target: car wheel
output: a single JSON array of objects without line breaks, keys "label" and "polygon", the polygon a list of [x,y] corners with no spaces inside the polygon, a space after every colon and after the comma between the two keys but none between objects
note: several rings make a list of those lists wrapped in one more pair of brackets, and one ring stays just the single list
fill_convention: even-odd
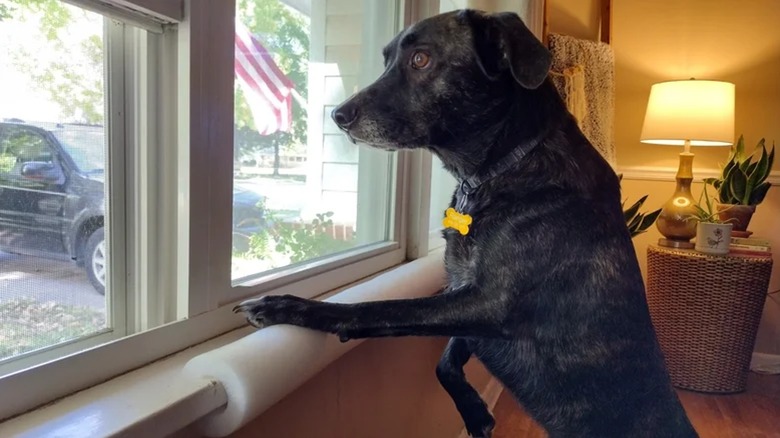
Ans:
[{"label": "car wheel", "polygon": [[107,255],[104,228],[102,227],[95,230],[88,239],[85,249],[85,266],[89,280],[98,293],[105,295],[106,270],[107,264]]}]

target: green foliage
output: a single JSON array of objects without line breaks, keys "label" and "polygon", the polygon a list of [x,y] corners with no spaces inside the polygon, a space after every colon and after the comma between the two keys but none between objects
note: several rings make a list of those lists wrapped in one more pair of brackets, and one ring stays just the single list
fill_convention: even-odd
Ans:
[{"label": "green foliage", "polygon": [[72,17],[71,10],[66,7],[64,3],[58,0],[6,0],[4,4],[0,4],[0,21],[16,18],[22,21],[27,21],[30,13],[37,13],[41,14],[40,27],[41,32],[49,41],[57,39],[59,32],[68,24]]},{"label": "green foliage", "polygon": [[298,228],[292,224],[282,224],[276,228],[276,234],[277,240],[276,251],[290,256],[290,260],[294,263],[319,257],[351,248],[351,242],[336,239],[329,232],[333,225],[332,217],[334,212],[318,213],[315,220]]},{"label": "green foliage", "polygon": [[731,219],[724,221],[720,220],[719,213],[716,208],[714,200],[709,194],[707,190],[707,184],[705,184],[699,198],[698,202],[694,206],[696,210],[695,216],[691,217],[690,219],[700,222],[711,223],[728,223]]},{"label": "green foliage", "polygon": [[93,124],[102,124],[104,120],[104,94],[103,65],[104,51],[102,33],[102,26],[96,26],[97,34],[88,35],[82,41],[74,41],[69,28],[97,16],[57,0],[10,0],[11,5],[6,5],[0,12],[1,19],[11,19],[38,26],[39,32],[45,39],[48,46],[53,48],[58,55],[52,62],[41,62],[40,56],[21,47],[13,54],[13,62],[21,72],[27,75],[60,109],[61,116],[66,119]]},{"label": "green foliage", "polygon": [[766,180],[770,173],[773,165],[775,149],[773,144],[771,151],[767,152],[765,139],[761,139],[752,153],[748,155],[745,152],[744,138],[741,134],[737,143],[732,146],[728,160],[724,166],[720,177],[704,179],[705,184],[711,185],[716,189],[718,201],[722,204],[749,205],[758,205],[763,201],[771,184]]},{"label": "green foliage", "polygon": [[16,155],[0,153],[0,173],[9,173],[13,168],[16,162]]},{"label": "green foliage", "polygon": [[266,231],[257,233],[253,233],[249,238],[248,244],[249,248],[246,252],[242,254],[244,257],[252,259],[268,259],[271,243],[271,235]]},{"label": "green foliage", "polygon": [[11,5],[3,4],[5,3],[0,3],[0,22],[5,21],[13,17],[13,12],[16,10]]},{"label": "green foliage", "polygon": [[[633,204],[627,209],[625,209],[625,201],[622,205],[624,209],[624,218],[632,238],[645,232],[657,219],[660,214],[661,208],[651,212],[640,212],[640,210],[649,195],[645,195]],[[620,181],[622,181],[622,174],[618,175]]]},{"label": "green foliage", "polygon": [[328,212],[317,214],[315,219],[308,223],[289,223],[278,220],[272,211],[265,210],[263,214],[274,225],[250,236],[248,240],[248,250],[242,253],[236,253],[237,256],[250,259],[271,260],[276,253],[288,257],[291,263],[295,263],[331,254],[351,248],[353,239],[341,240],[336,238],[331,234],[334,224],[332,220],[333,212]]},{"label": "green foliage", "polygon": [[624,211],[624,217],[631,236],[632,238],[645,232],[656,220],[660,214],[661,208],[648,213],[639,212],[639,210],[647,199],[648,195],[642,197],[630,207]]}]

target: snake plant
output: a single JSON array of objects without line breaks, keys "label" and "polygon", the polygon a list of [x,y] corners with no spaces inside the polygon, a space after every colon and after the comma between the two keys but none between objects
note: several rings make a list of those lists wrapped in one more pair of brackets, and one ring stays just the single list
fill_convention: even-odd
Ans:
[{"label": "snake plant", "polygon": [[[649,195],[645,195],[628,208],[623,210],[625,221],[632,238],[643,233],[655,222],[662,209],[658,209],[649,213],[639,211]],[[617,175],[622,183],[622,174]],[[625,202],[621,205],[625,208]]]},{"label": "snake plant", "polygon": [[767,152],[764,138],[759,141],[754,151],[746,156],[743,136],[741,135],[736,145],[732,146],[728,161],[724,166],[719,178],[708,178],[703,181],[713,186],[717,192],[717,198],[720,204],[749,205],[758,205],[763,201],[771,184],[766,180],[771,171],[774,158],[775,149],[773,144],[771,151]]}]

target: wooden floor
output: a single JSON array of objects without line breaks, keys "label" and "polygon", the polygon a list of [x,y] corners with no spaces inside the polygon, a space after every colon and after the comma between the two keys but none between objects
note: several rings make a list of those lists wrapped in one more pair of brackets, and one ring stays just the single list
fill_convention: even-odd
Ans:
[{"label": "wooden floor", "polygon": [[[746,392],[733,395],[710,395],[680,390],[678,393],[689,417],[701,438],[780,438],[780,375],[767,376],[750,373]],[[494,409],[497,425],[494,431],[493,438],[547,437],[545,433],[525,414],[508,393],[504,390]]]}]

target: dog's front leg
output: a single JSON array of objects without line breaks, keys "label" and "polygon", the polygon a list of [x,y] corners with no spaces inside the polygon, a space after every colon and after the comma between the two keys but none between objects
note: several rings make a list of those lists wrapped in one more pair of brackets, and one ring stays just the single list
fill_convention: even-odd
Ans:
[{"label": "dog's front leg", "polygon": [[461,338],[451,338],[436,368],[436,374],[442,386],[453,400],[463,420],[469,434],[473,437],[486,438],[490,437],[496,422],[479,394],[466,380],[463,367],[472,355],[465,339]]},{"label": "dog's front leg", "polygon": [[381,301],[352,304],[340,304],[309,300],[289,295],[277,296],[267,296],[246,301],[237,306],[233,311],[245,313],[249,322],[256,327],[264,327],[279,324],[290,324],[336,334],[344,341],[357,338],[397,336],[460,336],[507,337],[507,329],[503,324],[506,306],[491,301],[484,294],[473,288],[464,288],[425,298]]}]

